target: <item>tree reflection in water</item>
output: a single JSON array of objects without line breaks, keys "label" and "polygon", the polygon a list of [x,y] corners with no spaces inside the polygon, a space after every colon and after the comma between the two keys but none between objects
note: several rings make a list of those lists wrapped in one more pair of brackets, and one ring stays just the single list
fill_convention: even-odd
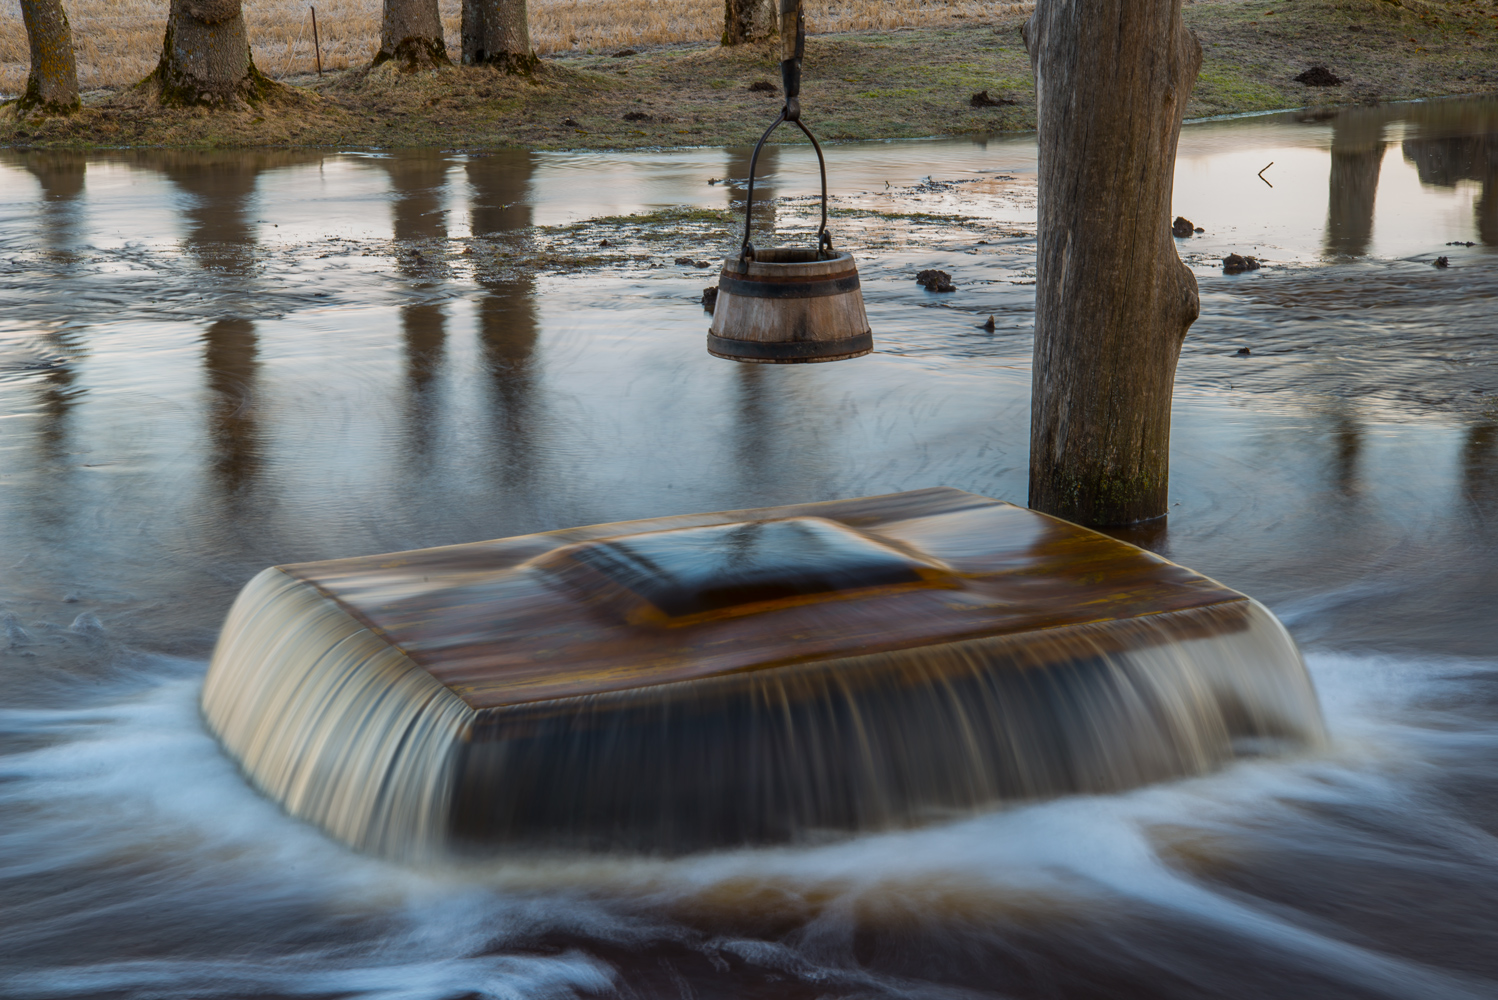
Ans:
[{"label": "tree reflection in water", "polygon": [[442,284],[450,275],[442,243],[448,236],[446,221],[447,181],[451,161],[439,151],[407,151],[380,161],[390,182],[391,220],[397,270],[409,285],[409,301],[399,309],[405,358],[405,425],[408,435],[403,457],[414,472],[430,469],[438,396],[435,380],[445,357],[447,315],[442,300]]},{"label": "tree reflection in water", "polygon": [[[221,310],[238,299],[248,312],[259,282],[256,265],[257,223],[248,216],[262,172],[318,160],[318,154],[302,151],[214,152],[165,151],[151,162],[187,196],[180,206],[188,225],[182,249],[201,268],[200,284],[220,293]],[[237,532],[266,514],[260,481],[264,460],[256,409],[260,364],[256,325],[252,319],[231,313],[208,323],[201,336],[205,387],[208,393],[204,415],[211,456],[208,467],[219,517],[212,520],[218,530]]]},{"label": "tree reflection in water", "polygon": [[72,263],[82,235],[80,230],[84,216],[84,193],[88,154],[80,151],[56,150],[29,150],[21,162],[42,188],[43,200],[37,228],[38,234],[53,252],[56,261]]},{"label": "tree reflection in water", "polygon": [[1407,114],[1407,136],[1402,145],[1403,158],[1416,167],[1421,184],[1450,189],[1467,180],[1482,186],[1474,207],[1479,240],[1486,246],[1498,246],[1498,105],[1493,102],[1432,102],[1414,106]]},{"label": "tree reflection in water", "polygon": [[213,457],[211,467],[225,500],[239,512],[247,502],[243,494],[255,484],[261,465],[261,453],[255,409],[255,396],[260,368],[255,324],[248,319],[228,318],[211,323],[203,334],[205,382],[210,395],[207,410],[208,425]]},{"label": "tree reflection in water", "polygon": [[1332,131],[1328,216],[1325,239],[1327,253],[1336,255],[1359,256],[1367,252],[1372,236],[1376,198],[1386,144],[1383,140],[1384,118],[1383,113],[1358,110],[1341,112],[1334,121]]},{"label": "tree reflection in water", "polygon": [[[71,489],[72,464],[67,459],[75,444],[70,433],[69,416],[84,391],[78,384],[78,364],[87,358],[87,343],[77,331],[53,328],[40,336],[53,361],[38,384],[40,422],[36,441],[39,468],[51,473],[42,475],[30,491],[38,501],[33,507],[42,522],[56,524],[71,505],[62,501],[62,494]],[[62,150],[29,150],[20,162],[41,187],[42,201],[34,229],[52,252],[51,259],[58,267],[58,277],[63,277],[76,259],[86,215],[86,189],[87,153]]]},{"label": "tree reflection in water", "polygon": [[[492,393],[493,472],[507,508],[535,512],[538,502],[533,488],[542,431],[534,397],[539,378],[536,351],[539,333],[535,278],[527,268],[512,273],[492,272],[480,277],[481,292],[477,305],[478,335]],[[474,239],[519,255],[530,248],[531,209],[528,200],[535,163],[533,154],[515,150],[471,157],[465,167],[471,198],[471,231]]]},{"label": "tree reflection in water", "polygon": [[1468,427],[1461,454],[1462,492],[1474,517],[1486,532],[1498,532],[1498,422],[1485,421]]},{"label": "tree reflection in water", "polygon": [[[778,146],[768,144],[761,150],[755,169],[752,242],[762,247],[769,245],[772,240],[777,222],[775,175],[780,161],[780,150]],[[730,148],[727,152],[724,182],[729,210],[735,214],[733,233],[742,238],[743,214],[747,197],[753,146]]]}]

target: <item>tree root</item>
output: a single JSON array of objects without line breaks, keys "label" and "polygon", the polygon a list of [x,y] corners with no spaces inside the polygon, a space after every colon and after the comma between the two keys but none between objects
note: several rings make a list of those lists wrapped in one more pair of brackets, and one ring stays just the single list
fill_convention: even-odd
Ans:
[{"label": "tree root", "polygon": [[524,55],[505,53],[494,54],[482,53],[474,60],[473,65],[491,67],[503,73],[514,75],[533,75],[541,66],[541,59],[532,52]]},{"label": "tree root", "polygon": [[128,93],[134,100],[122,102],[139,106],[151,104],[171,108],[204,107],[234,109],[273,107],[303,107],[318,101],[314,96],[271,79],[251,64],[244,78],[229,87],[208,87],[189,77],[171,72],[164,62]]},{"label": "tree root", "polygon": [[370,68],[378,67],[387,62],[395,62],[403,72],[414,72],[452,65],[441,40],[412,37],[401,40],[392,53],[382,49],[374,58]]},{"label": "tree root", "polygon": [[35,79],[30,78],[26,89],[18,100],[14,101],[17,117],[23,117],[34,114],[40,117],[59,115],[64,116],[73,114],[81,109],[81,101],[76,97],[70,102],[48,102],[41,98],[39,85]]}]

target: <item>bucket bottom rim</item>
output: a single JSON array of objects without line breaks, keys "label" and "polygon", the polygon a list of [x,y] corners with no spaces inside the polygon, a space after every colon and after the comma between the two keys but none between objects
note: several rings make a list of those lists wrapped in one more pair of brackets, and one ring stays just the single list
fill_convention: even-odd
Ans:
[{"label": "bucket bottom rim", "polygon": [[858,357],[871,353],[873,345],[871,330],[851,337],[819,341],[790,341],[784,342],[739,340],[721,337],[712,333],[707,334],[707,350],[714,356],[731,360],[758,363],[810,363],[840,360]]}]

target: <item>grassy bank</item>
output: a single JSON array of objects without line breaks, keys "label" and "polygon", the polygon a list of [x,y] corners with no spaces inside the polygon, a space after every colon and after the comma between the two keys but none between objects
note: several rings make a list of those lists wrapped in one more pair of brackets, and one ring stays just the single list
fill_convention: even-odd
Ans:
[{"label": "grassy bank", "polygon": [[[459,67],[415,75],[359,68],[295,81],[306,99],[231,112],[161,110],[128,91],[98,99],[70,119],[18,121],[10,110],[0,115],[0,144],[47,146],[134,145],[226,146],[275,145],[597,148],[751,143],[780,107],[776,90],[750,90],[777,79],[775,54],[769,47],[725,49],[707,43],[653,46],[628,55],[569,52],[548,57],[535,77],[513,79],[488,69]],[[1199,117],[1292,107],[1335,105],[1467,94],[1498,94],[1498,1],[1348,0],[1204,0],[1186,5],[1184,17],[1202,41],[1206,59],[1186,113]],[[838,140],[977,134],[1034,128],[1033,82],[1018,31],[1022,13],[985,21],[923,28],[820,34],[809,39],[803,102],[808,122],[823,138]],[[1326,66],[1343,83],[1313,88],[1293,79],[1312,65]],[[981,90],[1005,104],[973,108],[970,98]]]},{"label": "grassy bank", "polygon": [[[541,55],[716,41],[723,30],[723,4],[714,0],[527,0],[532,43]],[[80,84],[86,90],[130,87],[155,69],[171,0],[63,0],[73,28]],[[824,33],[946,26],[1030,5],[1007,0],[803,0],[810,31]],[[274,78],[313,73],[316,62],[307,0],[247,0],[243,7],[253,57],[262,71]],[[317,12],[321,57],[324,68],[341,69],[368,63],[380,46],[382,0],[313,0]],[[23,91],[30,58],[18,0],[0,0],[0,96]],[[458,60],[462,0],[437,0],[450,58]]]}]

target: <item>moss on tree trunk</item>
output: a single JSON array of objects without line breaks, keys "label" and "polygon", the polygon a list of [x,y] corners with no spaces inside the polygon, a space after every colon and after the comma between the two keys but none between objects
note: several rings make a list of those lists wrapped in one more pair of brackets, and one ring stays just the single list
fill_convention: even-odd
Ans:
[{"label": "moss on tree trunk", "polygon": [[177,106],[247,103],[256,105],[270,96],[279,86],[258,71],[253,62],[240,0],[172,0],[161,58],[156,71],[143,84],[156,86],[160,103]]},{"label": "moss on tree trunk", "polygon": [[81,107],[75,56],[69,22],[59,0],[21,0],[22,14],[28,37],[31,65],[26,88],[19,102],[19,112],[69,113]]},{"label": "moss on tree trunk", "polygon": [[1170,427],[1173,382],[1182,341],[1200,311],[1196,280],[1176,252],[1171,232],[1173,171],[1183,112],[1201,64],[1201,46],[1181,21],[1181,0],[1041,0],[1023,32],[1036,78],[1039,152],[1037,278],[1030,471],[1030,506],[1085,525],[1126,525],[1162,516],[1167,512]]},{"label": "moss on tree trunk", "polygon": [[376,67],[393,60],[402,70],[413,71],[449,64],[437,0],[385,0],[384,4],[380,48],[371,64]]},{"label": "moss on tree trunk", "polygon": [[526,0],[462,0],[462,62],[469,65],[490,65],[511,73],[531,73],[540,65],[530,40]]}]

